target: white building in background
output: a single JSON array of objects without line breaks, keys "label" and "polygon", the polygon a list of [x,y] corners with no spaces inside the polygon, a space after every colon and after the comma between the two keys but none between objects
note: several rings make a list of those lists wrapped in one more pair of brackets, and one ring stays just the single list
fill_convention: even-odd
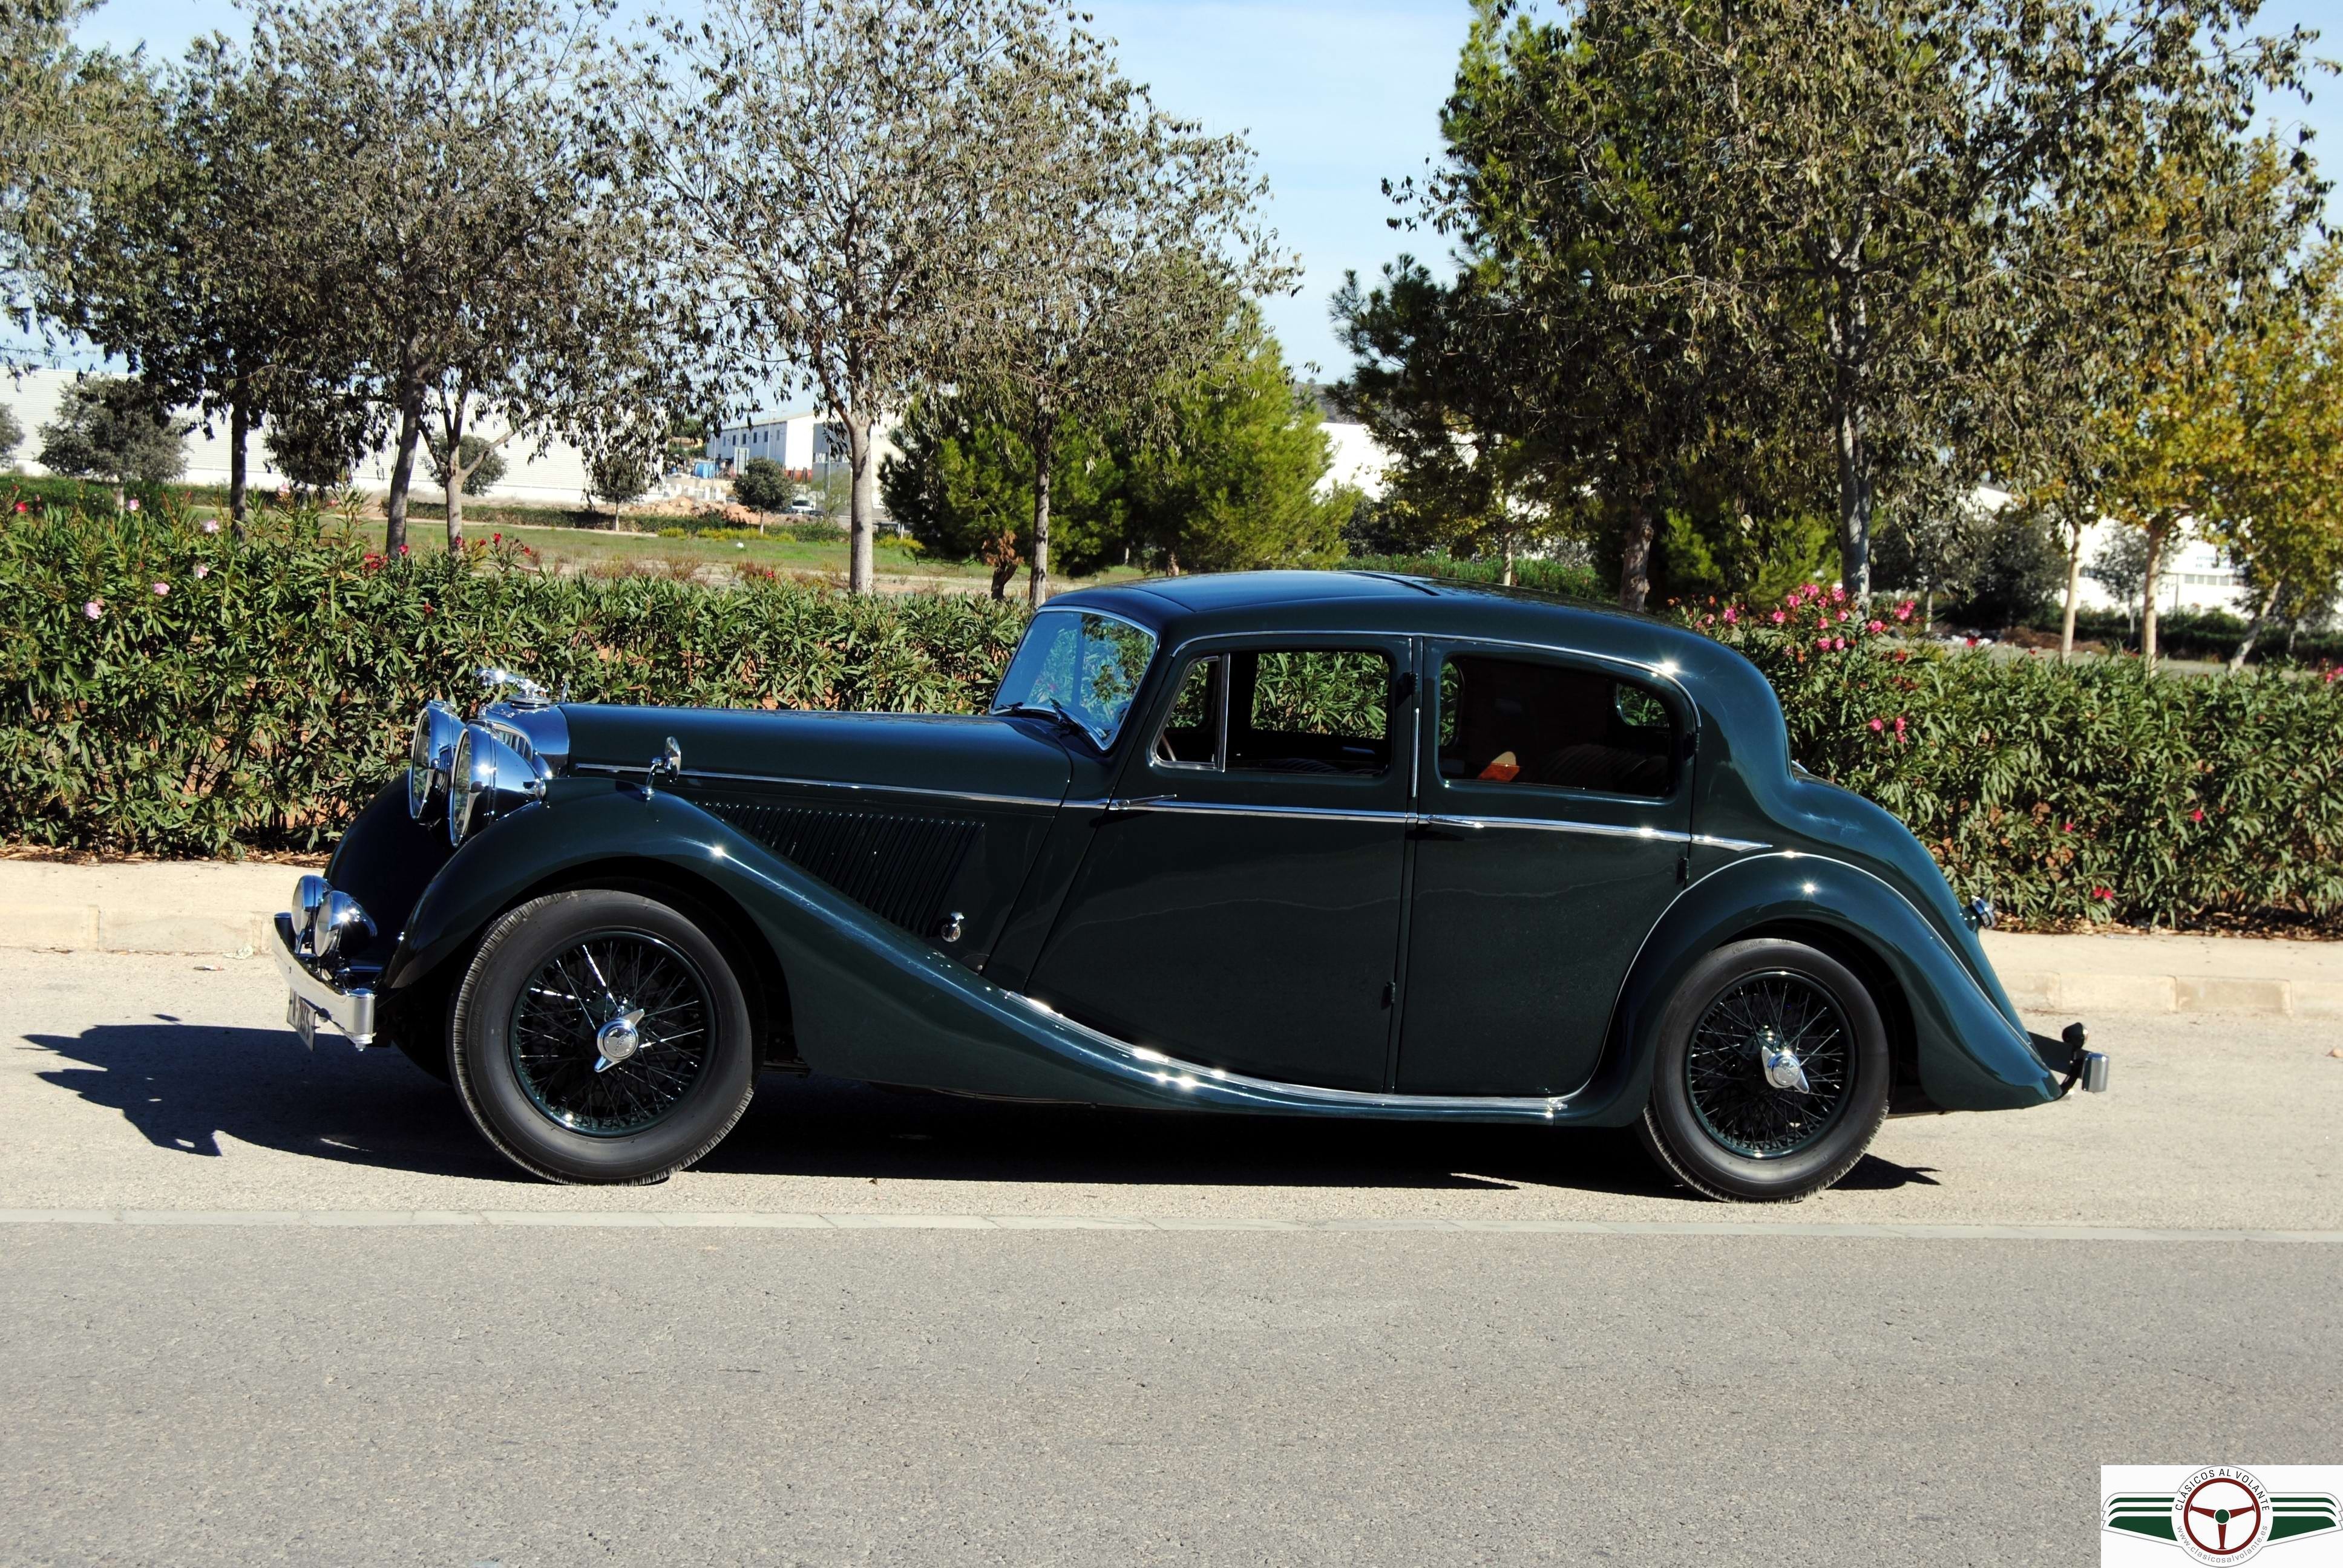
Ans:
[{"label": "white building in background", "polygon": [[[508,467],[505,476],[479,498],[566,507],[581,505],[588,487],[584,458],[574,447],[557,440],[541,450],[526,438],[510,441],[500,450]],[[22,445],[5,460],[33,475],[47,472],[38,462],[41,427],[55,421],[58,404],[78,373],[65,370],[33,370],[17,381],[0,376],[0,406],[8,407],[25,434]],[[187,466],[182,480],[191,485],[225,487],[229,477],[229,449],[225,418],[206,432],[200,418],[186,438]],[[364,456],[353,468],[352,484],[357,488],[377,494],[387,492],[394,451],[387,446]],[[256,430],[247,446],[247,479],[254,489],[273,490],[287,481],[269,467],[262,433]],[[418,447],[414,487],[418,497],[436,497],[439,490],[430,478],[427,454]]]}]

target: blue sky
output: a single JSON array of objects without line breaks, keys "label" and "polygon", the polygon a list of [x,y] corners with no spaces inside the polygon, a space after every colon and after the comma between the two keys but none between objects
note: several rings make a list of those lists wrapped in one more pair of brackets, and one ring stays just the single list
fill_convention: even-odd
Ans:
[{"label": "blue sky", "polygon": [[[1301,255],[1306,276],[1300,295],[1270,302],[1268,316],[1298,370],[1312,363],[1330,378],[1347,368],[1327,320],[1327,299],[1348,267],[1368,276],[1408,244],[1434,254],[1427,237],[1392,233],[1380,182],[1416,172],[1439,150],[1436,115],[1449,86],[1469,11],[1463,0],[1090,0],[1097,29],[1118,41],[1126,72],[1151,85],[1161,106],[1217,130],[1247,132],[1272,188],[1267,214],[1286,246]],[[153,55],[175,58],[199,33],[242,31],[242,17],[224,0],[109,0],[80,30],[85,40],[126,47],[144,42]],[[2325,78],[2313,104],[2272,106],[2283,118],[2302,120],[2317,129],[2324,161],[2343,171],[2343,81]],[[2261,30],[2327,25],[2318,54],[2343,56],[2343,21],[2331,0],[2274,0],[2262,10]]]}]

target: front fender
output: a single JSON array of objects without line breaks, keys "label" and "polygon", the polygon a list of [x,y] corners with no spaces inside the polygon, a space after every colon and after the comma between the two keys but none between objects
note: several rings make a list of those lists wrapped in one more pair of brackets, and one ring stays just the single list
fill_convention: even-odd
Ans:
[{"label": "front fender", "polygon": [[2013,1109],[2056,1100],[2061,1086],[1993,993],[1911,901],[1876,874],[1826,857],[1777,852],[1740,860],[1701,879],[1679,898],[1645,940],[1614,1012],[1613,1041],[1638,1081],[1624,1100],[1641,1104],[1661,1016],[1686,973],[1705,953],[1762,928],[1790,923],[1823,927],[1873,955],[1895,977],[1910,1006],[1922,1090],[1946,1110]]}]

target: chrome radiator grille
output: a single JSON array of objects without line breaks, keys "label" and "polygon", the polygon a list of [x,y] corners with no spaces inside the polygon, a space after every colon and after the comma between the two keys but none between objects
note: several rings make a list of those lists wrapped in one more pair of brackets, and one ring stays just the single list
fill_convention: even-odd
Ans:
[{"label": "chrome radiator grille", "polygon": [[709,811],[880,916],[922,938],[934,937],[951,883],[981,829],[974,820],[752,803],[704,800]]}]

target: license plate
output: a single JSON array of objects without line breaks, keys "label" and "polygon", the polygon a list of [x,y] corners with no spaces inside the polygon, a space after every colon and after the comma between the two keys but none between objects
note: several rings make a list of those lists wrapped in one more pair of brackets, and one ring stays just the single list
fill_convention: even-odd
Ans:
[{"label": "license plate", "polygon": [[298,996],[288,994],[287,1024],[294,1030],[306,1048],[314,1050],[317,1026],[320,1014],[319,1010]]}]

